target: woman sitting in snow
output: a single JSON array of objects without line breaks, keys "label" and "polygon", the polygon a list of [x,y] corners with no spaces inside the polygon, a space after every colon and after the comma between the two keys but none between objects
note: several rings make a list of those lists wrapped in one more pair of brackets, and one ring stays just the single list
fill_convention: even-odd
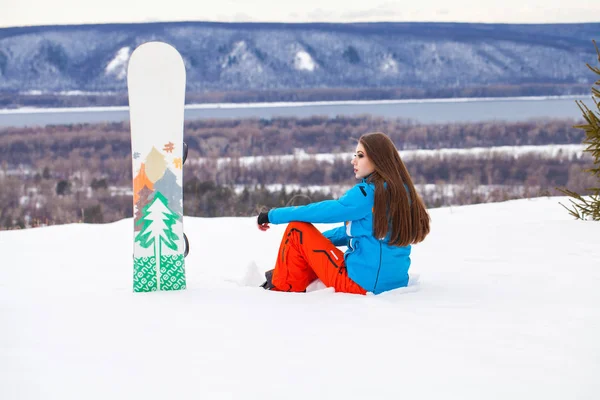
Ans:
[{"label": "woman sitting in snow", "polygon": [[[352,161],[355,177],[361,181],[337,200],[329,200],[302,206],[277,208],[259,214],[257,219],[259,230],[266,231],[271,224],[289,223],[282,239],[274,270],[266,272],[267,281],[262,285],[265,289],[294,292],[304,292],[309,284],[318,278],[328,287],[332,287],[338,292],[365,294],[369,292],[376,294],[408,285],[411,245],[423,241],[429,232],[430,219],[424,204],[416,192],[412,180],[393,143],[388,136],[382,133],[369,133],[360,138]],[[321,233],[311,223],[333,223],[346,221],[344,225]],[[335,246],[347,246],[348,250],[344,253]]]}]

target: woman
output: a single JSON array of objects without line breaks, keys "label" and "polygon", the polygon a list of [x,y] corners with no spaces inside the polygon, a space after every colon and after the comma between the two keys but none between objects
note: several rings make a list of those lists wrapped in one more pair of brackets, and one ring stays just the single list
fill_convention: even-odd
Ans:
[{"label": "woman", "polygon": [[[266,272],[267,280],[262,287],[272,290],[296,292],[303,292],[311,282],[318,278],[328,287],[333,287],[336,291],[356,294],[379,293],[408,285],[411,245],[423,241],[429,232],[430,219],[424,204],[416,192],[412,180],[393,143],[388,136],[382,133],[369,133],[360,138],[352,161],[355,177],[361,181],[337,200],[328,200],[303,206],[278,208],[259,214],[257,219],[259,228],[264,231],[272,224],[289,223],[283,236],[274,270]],[[332,223],[345,221],[344,225],[321,233],[311,223]],[[347,246],[348,250],[344,253],[335,246]]]}]

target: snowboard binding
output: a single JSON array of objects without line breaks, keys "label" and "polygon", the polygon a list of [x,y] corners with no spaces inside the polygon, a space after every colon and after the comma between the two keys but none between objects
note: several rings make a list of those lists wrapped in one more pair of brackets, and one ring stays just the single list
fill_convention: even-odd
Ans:
[{"label": "snowboard binding", "polygon": [[183,152],[182,161],[182,165],[184,165],[187,158],[188,152],[188,146],[184,141],[183,144]]},{"label": "snowboard binding", "polygon": [[187,237],[185,233],[183,235],[185,247],[184,245],[184,259],[189,253],[189,242]]},{"label": "snowboard binding", "polygon": [[[189,253],[190,248],[189,246],[189,242],[187,237],[184,232],[183,234],[184,242],[185,245],[184,250],[184,258],[186,258]],[[188,152],[188,147],[187,143],[183,142],[183,148],[182,165],[184,165],[187,158]]]}]

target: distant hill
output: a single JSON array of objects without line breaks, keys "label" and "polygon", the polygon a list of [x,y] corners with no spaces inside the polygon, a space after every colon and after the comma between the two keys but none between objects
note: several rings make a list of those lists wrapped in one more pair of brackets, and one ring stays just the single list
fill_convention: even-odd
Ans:
[{"label": "distant hill", "polygon": [[174,45],[184,57],[188,76],[188,92],[265,91],[404,88],[418,90],[459,90],[472,87],[533,85],[539,87],[581,88],[591,83],[594,77],[584,64],[595,64],[596,54],[591,39],[600,39],[600,24],[516,25],[504,24],[409,23],[305,24],[179,22],[164,23],[29,27],[0,29],[0,93],[42,92],[47,93],[72,91],[125,93],[126,87],[126,69],[128,58],[135,47],[146,41],[161,40]]}]

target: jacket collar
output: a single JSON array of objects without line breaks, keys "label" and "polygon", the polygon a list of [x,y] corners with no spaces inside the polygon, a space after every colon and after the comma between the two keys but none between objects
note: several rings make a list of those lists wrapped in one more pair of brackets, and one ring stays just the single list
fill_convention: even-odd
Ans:
[{"label": "jacket collar", "polygon": [[368,175],[367,176],[362,178],[361,181],[361,183],[368,183],[368,178],[372,175],[374,174],[372,173]]}]

